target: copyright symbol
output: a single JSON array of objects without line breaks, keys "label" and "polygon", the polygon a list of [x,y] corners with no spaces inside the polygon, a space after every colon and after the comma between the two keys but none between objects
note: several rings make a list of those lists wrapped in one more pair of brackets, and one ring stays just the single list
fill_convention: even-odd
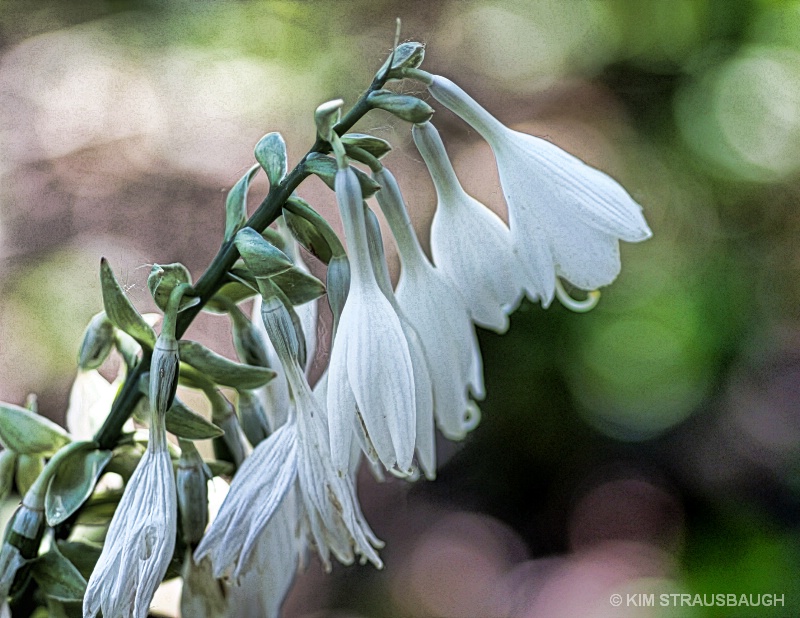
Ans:
[{"label": "copyright symbol", "polygon": [[610,604],[615,607],[619,607],[622,603],[622,598],[620,594],[615,594],[610,595]]}]

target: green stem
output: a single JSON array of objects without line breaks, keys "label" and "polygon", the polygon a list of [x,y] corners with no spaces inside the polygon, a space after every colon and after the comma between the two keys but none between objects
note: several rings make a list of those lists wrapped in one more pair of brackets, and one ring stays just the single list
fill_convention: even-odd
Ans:
[{"label": "green stem", "polygon": [[[207,269],[194,286],[194,291],[201,301],[179,314],[176,323],[176,336],[179,340],[205,305],[226,281],[227,274],[240,256],[232,239],[223,243]],[[145,351],[141,360],[129,374],[105,421],[94,438],[101,449],[113,449],[124,424],[131,415],[142,395],[138,386],[141,376],[150,369],[150,353]],[[330,144],[318,137],[315,143],[304,157],[280,183],[271,187],[267,195],[245,225],[261,232],[280,216],[284,204],[307,176],[305,161],[313,153],[326,153],[330,151]],[[340,136],[351,130],[352,126],[372,109],[366,100],[370,93],[383,87],[388,78],[386,74],[379,74],[373,80],[369,88],[333,129]]]}]

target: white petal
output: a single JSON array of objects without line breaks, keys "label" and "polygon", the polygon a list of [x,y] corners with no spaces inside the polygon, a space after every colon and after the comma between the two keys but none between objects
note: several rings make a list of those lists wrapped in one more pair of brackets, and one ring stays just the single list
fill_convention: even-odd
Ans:
[{"label": "white petal", "polygon": [[618,182],[603,172],[592,167],[549,141],[507,129],[490,142],[498,159],[498,168],[509,170],[516,168],[527,171],[529,176],[538,175],[548,185],[549,203],[540,204],[538,208],[546,208],[559,213],[567,224],[577,217],[595,228],[630,242],[637,242],[649,238],[652,234],[642,214],[641,208]]},{"label": "white petal", "polygon": [[100,609],[105,616],[132,616],[144,618],[156,589],[161,582],[171,559],[174,548],[177,523],[177,500],[173,470],[168,450],[148,448],[130,479],[109,528],[100,557],[89,580],[84,600],[84,616],[94,616]]},{"label": "white petal", "polygon": [[420,337],[429,366],[433,392],[434,412],[438,426],[449,439],[462,439],[466,433],[464,429],[464,416],[468,406],[468,391],[472,382],[474,392],[484,385],[476,379],[476,357],[481,358],[473,327],[460,295],[445,277],[431,267],[428,271],[403,270],[396,291],[398,303]]},{"label": "white petal", "polygon": [[238,470],[227,496],[217,516],[195,552],[195,560],[198,561],[209,555],[214,566],[214,574],[218,577],[229,574],[233,568],[235,578],[246,563],[255,546],[255,541],[281,503],[297,475],[297,427],[295,422],[287,422],[268,438],[260,443]]},{"label": "white petal", "polygon": [[343,313],[353,312],[351,338],[347,348],[347,367],[350,384],[369,437],[387,470],[397,466],[401,473],[410,470],[414,449],[416,424],[414,374],[407,343],[399,319],[390,304],[376,286],[374,292],[360,302],[357,294],[352,291]]},{"label": "white petal", "polygon": [[328,417],[330,448],[332,462],[338,472],[343,473],[349,470],[350,462],[351,446],[353,442],[353,419],[356,412],[356,401],[351,388],[347,370],[347,348],[350,338],[348,334],[351,323],[346,310],[342,316],[331,353],[326,381],[325,398]]},{"label": "white petal", "polygon": [[413,128],[414,139],[430,170],[437,190],[438,202],[431,229],[431,249],[435,265],[449,276],[462,294],[476,324],[504,333],[508,327],[508,319],[504,308],[515,305],[519,298],[521,289],[520,271],[513,253],[510,232],[499,217],[463,190],[448,159],[437,130],[429,122]]}]

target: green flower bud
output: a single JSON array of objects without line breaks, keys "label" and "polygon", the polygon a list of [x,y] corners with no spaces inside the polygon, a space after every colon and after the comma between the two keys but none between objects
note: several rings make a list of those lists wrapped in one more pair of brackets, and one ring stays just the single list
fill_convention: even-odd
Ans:
[{"label": "green flower bud", "polygon": [[245,227],[236,234],[235,243],[247,267],[255,277],[269,277],[289,269],[293,264],[289,257],[269,242],[260,234],[252,228]]},{"label": "green flower bud", "polygon": [[250,390],[241,390],[239,394],[237,405],[240,424],[244,433],[251,445],[255,446],[268,437],[269,433],[269,429],[266,418],[266,414],[260,398],[256,393]]},{"label": "green flower bud", "polygon": [[80,369],[87,370],[99,368],[109,355],[114,345],[114,327],[105,312],[100,312],[91,319],[84,332],[78,356],[78,365]]},{"label": "green flower bud", "polygon": [[315,110],[315,120],[319,136],[324,140],[330,143],[333,140],[334,126],[338,123],[341,116],[341,108],[344,102],[340,99],[336,99],[322,104]]},{"label": "green flower bud", "polygon": [[[188,270],[182,263],[172,263],[174,264],[162,265],[154,264],[148,277],[147,284],[155,303],[162,311],[166,311],[171,293],[180,284],[191,285],[191,276]],[[178,312],[199,303],[200,298],[184,294],[180,301]]]},{"label": "green flower bud", "polygon": [[356,147],[364,150],[376,158],[380,159],[392,150],[391,144],[387,141],[370,135],[357,133],[347,133],[341,139],[342,143],[347,147]]},{"label": "green flower bud", "polygon": [[238,358],[244,363],[250,365],[268,368],[270,364],[264,344],[256,328],[252,323],[242,312],[237,306],[231,308],[230,315],[232,322],[233,339],[234,345]]},{"label": "green flower bud", "polygon": [[150,423],[162,422],[167,410],[171,405],[178,385],[179,349],[178,341],[173,337],[163,334],[158,337],[151,359],[149,387],[149,396],[153,418]]},{"label": "green flower bud", "polygon": [[193,443],[187,440],[180,440],[181,454],[178,464],[177,477],[177,488],[178,504],[181,520],[185,543],[194,549],[204,534],[208,521],[208,497],[207,482],[211,477],[211,473]]},{"label": "green flower bud", "polygon": [[264,136],[257,144],[254,152],[256,160],[265,171],[269,179],[271,186],[278,184],[286,175],[288,170],[286,145],[284,140],[280,133],[273,132]]},{"label": "green flower bud", "polygon": [[[399,79],[403,77],[402,72],[403,69],[411,69],[419,67],[424,60],[425,48],[424,44],[417,42],[405,42],[396,47],[392,55],[384,64],[378,73],[379,75],[388,70],[388,79]],[[387,65],[391,62],[391,67]]]}]

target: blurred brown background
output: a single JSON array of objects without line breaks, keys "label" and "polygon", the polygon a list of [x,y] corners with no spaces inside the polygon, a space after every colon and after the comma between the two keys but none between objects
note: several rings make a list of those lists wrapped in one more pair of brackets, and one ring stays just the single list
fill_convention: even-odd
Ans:
[{"label": "blurred brown background", "polygon": [[[21,404],[28,392],[38,393],[41,413],[63,420],[81,331],[101,305],[97,273],[100,256],[106,255],[140,311],[153,309],[145,284],[150,264],[182,261],[197,278],[220,246],[225,193],[253,162],[252,147],[268,131],[281,130],[295,163],[313,141],[313,109],[333,97],[353,104],[391,48],[395,16],[403,19],[403,37],[428,44],[424,69],[451,77],[508,125],[549,139],[617,177],[644,207],[655,238],[623,249],[623,273],[588,316],[524,304],[505,336],[481,333],[488,394],[481,424],[464,445],[439,444],[444,466],[436,483],[378,485],[365,477],[360,490],[372,528],[387,542],[385,571],[342,567],[326,578],[314,561],[286,604],[289,615],[386,616],[786,616],[800,613],[799,543],[800,436],[800,2],[775,0],[551,1],[73,2],[2,0],[0,4],[0,400]],[[390,140],[396,149],[385,161],[399,179],[424,243],[433,205],[432,186],[404,123],[373,113],[357,127]],[[475,133],[444,109],[435,118],[467,191],[505,215],[492,155]],[[659,593],[784,594],[783,607],[658,607]],[[226,322],[206,315],[188,333],[227,354],[232,350]],[[338,227],[331,194],[311,180],[299,190]],[[655,608],[611,607],[611,593],[657,593]],[[254,206],[267,186],[260,180],[250,200]],[[429,98],[413,83],[397,87]]]}]

